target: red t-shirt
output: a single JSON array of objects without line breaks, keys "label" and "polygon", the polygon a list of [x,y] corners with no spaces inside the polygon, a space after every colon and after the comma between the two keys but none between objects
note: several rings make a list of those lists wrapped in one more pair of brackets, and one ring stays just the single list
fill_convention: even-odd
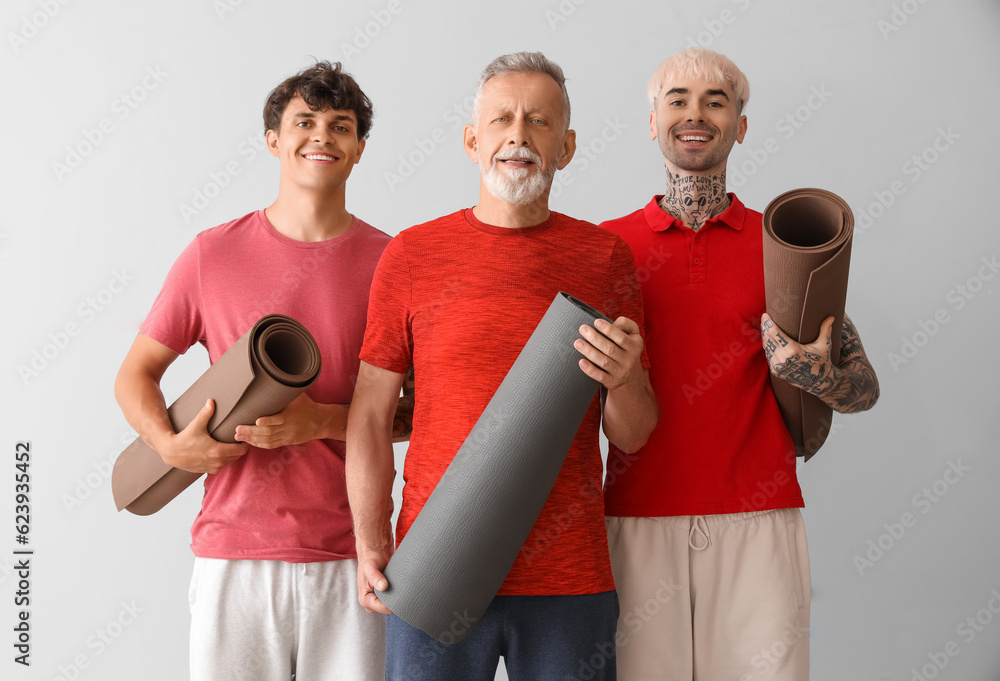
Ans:
[{"label": "red t-shirt", "polygon": [[[278,233],[262,211],[257,211],[199,234],[176,261],[140,331],[180,354],[197,342],[205,346],[213,363],[261,317],[274,312],[294,317],[308,329],[321,349],[322,372],[306,393],[318,403],[343,404],[351,402],[367,312],[368,293],[375,266],[390,237],[357,219],[341,237],[319,242],[300,242]],[[254,448],[216,474],[205,476],[202,509],[192,527],[192,548],[197,557],[315,562],[356,557],[344,472],[344,442],[331,440],[318,440],[270,451]]]},{"label": "red t-shirt", "polygon": [[770,386],[769,369],[760,340],[760,317],[765,308],[763,277],[761,213],[747,209],[732,193],[730,207],[695,232],[658,207],[658,195],[645,208],[601,225],[625,239],[634,253],[639,275],[634,285],[641,286],[645,310],[646,347],[652,360],[651,382],[659,403],[660,419],[647,444],[638,452],[629,456],[611,445],[605,489],[606,515],[648,517],[715,514],[803,506],[802,495],[796,478],[794,448]]},{"label": "red t-shirt", "polygon": [[[616,308],[610,316],[625,315],[643,327],[641,299],[636,289],[623,297],[614,291],[616,283],[635,279],[635,265],[627,245],[618,237],[591,224],[554,213],[542,224],[522,229],[508,229],[481,223],[470,208],[403,231],[391,241],[381,258],[372,284],[368,323],[360,359],[370,364],[401,374],[414,364],[415,386],[413,428],[405,460],[403,501],[397,525],[397,542],[402,539],[560,289],[607,313],[608,304]],[[507,595],[595,594],[614,588],[608,554],[601,483],[603,467],[599,446],[600,402],[596,395],[586,414],[551,493],[499,593]]]}]

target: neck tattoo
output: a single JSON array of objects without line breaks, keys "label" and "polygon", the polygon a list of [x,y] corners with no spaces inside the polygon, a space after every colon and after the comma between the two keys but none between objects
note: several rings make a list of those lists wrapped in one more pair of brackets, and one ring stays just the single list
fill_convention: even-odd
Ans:
[{"label": "neck tattoo", "polygon": [[679,219],[692,230],[697,231],[710,219],[719,215],[729,206],[730,200],[726,192],[726,176],[724,171],[720,174],[709,176],[675,174],[667,170],[666,192],[659,204],[661,209]]}]

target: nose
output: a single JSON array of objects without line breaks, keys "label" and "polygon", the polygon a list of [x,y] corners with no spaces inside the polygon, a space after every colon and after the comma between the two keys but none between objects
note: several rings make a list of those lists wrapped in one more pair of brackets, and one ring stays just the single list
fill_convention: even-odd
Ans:
[{"label": "nose", "polygon": [[522,120],[516,120],[510,127],[508,131],[508,144],[516,146],[526,146],[529,144],[528,137],[528,127],[526,121]]},{"label": "nose", "polygon": [[692,102],[688,108],[688,115],[687,117],[689,121],[702,122],[705,120],[703,114],[703,109],[700,103]]},{"label": "nose", "polygon": [[324,144],[328,142],[331,136],[329,130],[324,126],[318,125],[313,129],[312,141],[319,144]]}]

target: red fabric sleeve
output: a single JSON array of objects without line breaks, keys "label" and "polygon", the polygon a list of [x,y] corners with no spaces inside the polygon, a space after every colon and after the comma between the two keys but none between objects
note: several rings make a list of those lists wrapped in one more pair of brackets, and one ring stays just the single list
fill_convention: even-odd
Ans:
[{"label": "red fabric sleeve", "polygon": [[405,373],[411,364],[411,276],[406,257],[406,252],[402,236],[397,236],[391,240],[383,252],[376,268],[370,291],[366,330],[360,356],[361,360],[371,365],[398,373]]},{"label": "red fabric sleeve", "polygon": [[622,315],[638,324],[640,335],[644,341],[641,356],[641,363],[644,369],[649,369],[650,365],[645,342],[646,338],[643,303],[634,258],[629,246],[621,237],[617,237],[608,262],[604,296],[605,304],[604,313],[613,320]]}]

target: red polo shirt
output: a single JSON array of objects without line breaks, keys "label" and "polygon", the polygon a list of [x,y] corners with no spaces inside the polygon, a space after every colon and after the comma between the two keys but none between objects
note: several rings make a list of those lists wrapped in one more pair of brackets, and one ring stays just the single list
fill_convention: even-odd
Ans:
[{"label": "red polo shirt", "polygon": [[647,517],[728,513],[804,506],[796,476],[794,448],[770,386],[768,365],[760,342],[760,317],[765,308],[762,257],[762,215],[746,208],[733,193],[730,207],[695,232],[658,207],[659,195],[640,211],[602,224],[628,242],[637,264],[637,279],[629,285],[640,287],[644,304],[645,334],[652,386],[659,401],[660,419],[646,446],[632,456],[610,446],[605,492],[606,515]]}]

